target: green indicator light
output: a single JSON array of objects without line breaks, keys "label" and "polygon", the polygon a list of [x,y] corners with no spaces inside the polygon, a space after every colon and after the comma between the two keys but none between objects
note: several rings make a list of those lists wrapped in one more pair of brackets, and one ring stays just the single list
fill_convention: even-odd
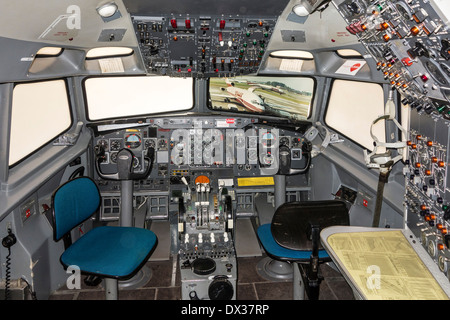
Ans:
[{"label": "green indicator light", "polygon": [[444,105],[440,105],[442,106],[438,106],[437,109],[438,112],[441,113],[445,110],[446,106]]}]

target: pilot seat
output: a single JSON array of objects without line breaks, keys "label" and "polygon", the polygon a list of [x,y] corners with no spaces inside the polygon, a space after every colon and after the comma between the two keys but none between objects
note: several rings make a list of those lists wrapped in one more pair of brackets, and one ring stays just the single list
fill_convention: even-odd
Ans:
[{"label": "pilot seat", "polygon": [[281,204],[274,213],[271,223],[263,224],[257,230],[258,237],[268,256],[276,260],[289,262],[294,264],[293,277],[293,299],[300,300],[305,299],[305,291],[309,300],[318,300],[321,282],[323,278],[320,271],[320,263],[332,261],[328,254],[321,245],[319,235],[323,228],[336,225],[349,225],[349,217],[346,203],[340,200],[325,200],[319,201],[290,202]]},{"label": "pilot seat", "polygon": [[65,268],[71,267],[78,267],[81,273],[90,275],[99,276],[105,279],[106,295],[106,300],[114,300],[118,298],[118,280],[128,279],[135,275],[147,261],[157,244],[157,237],[152,231],[141,228],[131,227],[101,226],[91,230],[72,243],[71,238],[71,230],[92,216],[99,209],[101,196],[97,186],[93,180],[87,177],[80,177],[69,181],[59,187],[55,192],[52,199],[54,234],[54,240],[58,241],[63,238],[65,250],[59,259]]}]

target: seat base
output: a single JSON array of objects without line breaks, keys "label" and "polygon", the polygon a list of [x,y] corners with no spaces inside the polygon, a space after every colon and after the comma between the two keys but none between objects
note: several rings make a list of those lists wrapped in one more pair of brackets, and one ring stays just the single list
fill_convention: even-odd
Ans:
[{"label": "seat base", "polygon": [[275,260],[269,257],[265,257],[258,262],[257,267],[257,273],[262,277],[267,280],[272,281],[291,281],[293,278],[293,264],[283,261]]},{"label": "seat base", "polygon": [[[271,229],[271,224],[265,224],[260,226],[257,230],[257,234],[260,241],[267,254],[273,258],[277,260],[292,262],[304,262],[309,263],[311,255],[311,250],[304,251],[302,250],[298,250],[288,249],[279,245],[275,240],[272,234]],[[325,250],[319,250],[318,255],[320,262],[327,261],[331,260],[328,254]]]}]

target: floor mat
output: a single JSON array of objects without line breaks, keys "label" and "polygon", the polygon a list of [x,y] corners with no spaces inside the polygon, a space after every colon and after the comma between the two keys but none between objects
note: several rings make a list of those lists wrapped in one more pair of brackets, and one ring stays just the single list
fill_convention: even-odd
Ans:
[{"label": "floor mat", "polygon": [[261,256],[262,254],[259,243],[251,222],[250,218],[240,218],[236,220],[236,224],[235,233],[236,231],[235,240],[235,248],[237,257]]},{"label": "floor mat", "polygon": [[154,232],[158,238],[158,242],[156,247],[149,260],[150,261],[170,260],[170,248],[171,244],[170,229],[170,225],[169,221],[159,220],[154,220],[151,224],[150,230]]}]

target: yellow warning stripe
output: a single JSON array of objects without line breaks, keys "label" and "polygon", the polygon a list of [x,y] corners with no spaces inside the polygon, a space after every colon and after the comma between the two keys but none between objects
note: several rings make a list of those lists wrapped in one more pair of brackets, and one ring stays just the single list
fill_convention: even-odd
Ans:
[{"label": "yellow warning stripe", "polygon": [[237,183],[239,187],[248,186],[257,186],[274,185],[274,178],[272,177],[246,177],[244,178],[237,178]]}]

